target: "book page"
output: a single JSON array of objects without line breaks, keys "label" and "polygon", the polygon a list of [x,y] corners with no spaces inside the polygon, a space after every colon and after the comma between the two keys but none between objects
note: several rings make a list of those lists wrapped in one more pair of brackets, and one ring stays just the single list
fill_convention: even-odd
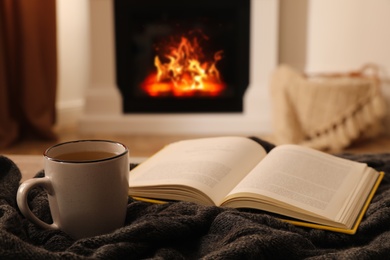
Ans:
[{"label": "book page", "polygon": [[[173,188],[179,185],[190,186],[208,195],[213,202],[219,201],[267,154],[261,145],[250,139],[245,137],[216,137],[214,138],[204,138],[180,141],[169,145],[153,156],[131,171],[129,182],[129,193],[138,196],[146,196],[153,191],[153,187],[150,187],[147,192],[142,192],[145,186],[156,186],[156,193],[154,197],[161,197],[167,199],[169,193],[173,193],[177,192]],[[181,192],[191,196],[195,189],[188,189],[188,192]],[[184,201],[189,199],[182,198]]]},{"label": "book page", "polygon": [[[282,207],[294,210],[299,208],[317,215],[325,216],[326,218],[335,219],[343,206],[351,199],[349,194],[354,194],[355,187],[361,179],[367,165],[343,159],[324,153],[303,147],[292,145],[284,145],[278,147],[271,151],[265,159],[230,193],[230,197],[236,197],[231,194],[239,193],[260,198],[266,198]],[[283,214],[283,211],[275,213]]]}]

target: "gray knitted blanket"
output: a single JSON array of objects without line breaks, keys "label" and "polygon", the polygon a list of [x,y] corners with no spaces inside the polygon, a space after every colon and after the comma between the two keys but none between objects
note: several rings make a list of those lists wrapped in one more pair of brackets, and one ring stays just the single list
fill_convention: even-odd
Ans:
[{"label": "gray knitted blanket", "polygon": [[[17,166],[6,157],[0,156],[0,259],[146,259],[301,259],[305,258],[316,259],[388,259],[390,255],[390,154],[368,154],[364,155],[339,155],[348,159],[366,162],[372,167],[387,172],[356,234],[349,235],[313,229],[297,227],[280,221],[272,216],[262,212],[238,210],[218,207],[202,206],[193,203],[177,202],[159,205],[136,201],[129,199],[127,211],[126,225],[112,233],[75,241],[61,231],[42,230],[24,218],[19,211],[15,199],[17,189],[20,183],[21,174]],[[31,210],[44,221],[51,221],[47,198],[43,190],[36,188],[29,196]],[[43,176],[43,171],[36,176]]]}]

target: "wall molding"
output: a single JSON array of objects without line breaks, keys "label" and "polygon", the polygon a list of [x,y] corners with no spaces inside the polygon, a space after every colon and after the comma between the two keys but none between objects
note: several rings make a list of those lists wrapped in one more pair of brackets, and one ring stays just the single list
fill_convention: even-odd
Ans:
[{"label": "wall molding", "polygon": [[64,101],[61,101],[57,102],[56,106],[57,118],[56,125],[59,127],[64,127],[77,125],[79,122],[82,114],[84,110],[85,102],[86,101],[82,98],[78,99]]}]

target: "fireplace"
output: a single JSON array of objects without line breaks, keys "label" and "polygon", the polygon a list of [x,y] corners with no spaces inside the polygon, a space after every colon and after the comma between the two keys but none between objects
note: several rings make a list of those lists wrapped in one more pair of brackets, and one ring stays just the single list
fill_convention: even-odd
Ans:
[{"label": "fireplace", "polygon": [[145,112],[156,113],[182,113],[239,112],[243,112],[243,97],[249,82],[249,48],[250,26],[250,0],[200,0],[196,1],[158,0],[129,1],[124,0],[114,0],[116,80],[123,99],[123,113],[141,113]]},{"label": "fireplace", "polygon": [[[269,133],[271,128],[268,83],[270,74],[277,64],[278,1],[270,0],[212,0],[185,1],[169,0],[165,1],[155,0],[132,1],[108,0],[90,0],[90,83],[87,87],[85,101],[85,109],[80,121],[80,130],[84,132],[106,132],[144,134],[238,134],[244,135]],[[172,56],[178,60],[184,57],[196,58],[197,62],[184,69],[185,73],[173,78],[165,77],[174,74]],[[200,75],[199,71],[193,72],[194,66],[209,72],[209,76]],[[201,76],[204,81],[200,82],[192,76]],[[188,60],[175,63],[190,64]],[[198,49],[197,53],[190,53],[191,49]],[[164,75],[157,81],[157,74]],[[189,12],[182,12],[183,8],[187,8]],[[167,2],[175,5],[167,7]]]}]

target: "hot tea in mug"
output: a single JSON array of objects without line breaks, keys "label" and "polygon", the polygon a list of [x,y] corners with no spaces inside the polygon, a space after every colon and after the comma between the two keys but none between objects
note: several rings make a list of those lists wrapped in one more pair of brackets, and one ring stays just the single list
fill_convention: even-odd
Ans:
[{"label": "hot tea in mug", "polygon": [[[124,145],[117,142],[102,140],[81,140],[58,144],[51,147],[44,152],[44,167],[45,177],[27,180],[20,185],[17,195],[17,203],[24,216],[43,228],[50,229],[59,229],[67,233],[75,239],[93,236],[111,232],[123,226],[125,221],[128,195],[129,161],[128,148]],[[27,202],[27,196],[31,189],[38,186],[44,188],[47,192],[50,209],[54,223],[45,223],[32,213]]]}]

